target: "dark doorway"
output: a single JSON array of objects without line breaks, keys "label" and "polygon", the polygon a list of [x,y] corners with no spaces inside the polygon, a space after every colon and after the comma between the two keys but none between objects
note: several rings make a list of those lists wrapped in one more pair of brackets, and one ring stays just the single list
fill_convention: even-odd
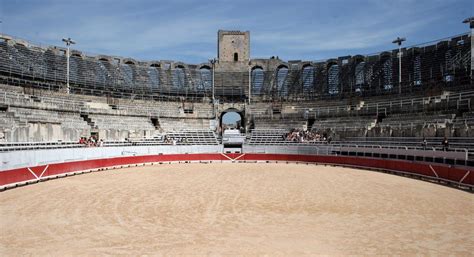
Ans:
[{"label": "dark doorway", "polygon": [[234,61],[237,62],[238,60],[238,53],[234,53]]},{"label": "dark doorway", "polygon": [[151,120],[152,123],[155,128],[156,129],[160,129],[159,119],[156,117],[152,117]]}]

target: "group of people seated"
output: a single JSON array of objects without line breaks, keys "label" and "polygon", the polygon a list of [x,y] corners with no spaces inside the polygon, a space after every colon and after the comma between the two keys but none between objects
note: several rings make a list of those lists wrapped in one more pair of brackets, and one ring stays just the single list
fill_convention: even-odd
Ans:
[{"label": "group of people seated", "polygon": [[297,128],[293,129],[288,133],[282,136],[285,141],[296,142],[320,142],[331,143],[332,139],[330,135],[328,137],[326,133],[319,134],[319,133],[301,129],[295,129]]},{"label": "group of people seated", "polygon": [[180,144],[187,144],[188,142],[188,138],[184,137],[177,138],[171,137],[167,135],[165,135],[163,139],[163,141],[165,144],[176,145],[179,143]]},{"label": "group of people seated", "polygon": [[102,147],[104,142],[103,141],[102,139],[98,140],[99,139],[95,136],[90,136],[89,138],[85,137],[81,137],[79,141],[79,144],[84,145],[88,147]]}]

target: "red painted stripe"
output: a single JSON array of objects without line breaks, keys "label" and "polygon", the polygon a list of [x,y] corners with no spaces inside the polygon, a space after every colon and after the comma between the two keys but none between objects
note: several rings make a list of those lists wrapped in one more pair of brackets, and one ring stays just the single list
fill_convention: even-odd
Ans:
[{"label": "red painted stripe", "polygon": [[[239,158],[239,161],[285,161],[312,162],[325,163],[339,165],[348,165],[364,167],[399,171],[432,177],[434,176],[428,164],[409,161],[374,159],[359,157],[334,156],[299,155],[289,154],[268,154],[248,153]],[[42,177],[52,176],[72,172],[115,166],[155,162],[196,161],[228,161],[227,158],[219,153],[211,153],[209,154],[179,154],[159,155],[137,156],[121,157],[102,159],[50,164],[48,168]],[[25,167],[0,172],[0,186],[22,182],[35,179],[35,176]],[[458,182],[467,174],[467,169],[457,168],[439,165],[431,165],[436,171],[439,177],[454,182]],[[474,172],[472,172],[464,178],[463,184],[474,186]],[[39,176],[46,166],[42,165],[29,168]],[[235,158],[241,154],[228,155],[229,157]]]}]

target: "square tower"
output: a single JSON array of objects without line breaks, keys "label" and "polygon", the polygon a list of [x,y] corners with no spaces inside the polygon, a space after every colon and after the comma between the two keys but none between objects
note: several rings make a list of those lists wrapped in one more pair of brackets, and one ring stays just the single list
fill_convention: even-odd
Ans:
[{"label": "square tower", "polygon": [[218,30],[218,58],[219,62],[248,62],[250,59],[250,32],[248,31],[243,32],[239,31],[234,31]]}]

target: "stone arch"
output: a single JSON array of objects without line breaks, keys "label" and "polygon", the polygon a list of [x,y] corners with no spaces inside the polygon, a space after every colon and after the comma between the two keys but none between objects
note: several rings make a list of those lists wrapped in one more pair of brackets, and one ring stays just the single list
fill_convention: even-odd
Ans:
[{"label": "stone arch", "polygon": [[198,69],[198,70],[205,69],[212,70],[211,66],[207,64],[203,64],[199,66]]},{"label": "stone arch", "polygon": [[173,87],[176,89],[181,90],[185,88],[186,86],[186,79],[185,66],[182,64],[177,64],[174,66],[173,75]]},{"label": "stone arch", "polygon": [[15,40],[14,43],[14,45],[18,45],[23,47],[28,48],[29,46],[27,42],[19,40]]},{"label": "stone arch", "polygon": [[380,88],[383,90],[388,91],[392,90],[394,86],[393,75],[393,69],[392,54],[389,52],[384,52],[380,54],[380,61],[382,72],[382,76]]},{"label": "stone arch", "polygon": [[264,71],[263,67],[259,65],[256,65],[251,68],[251,85],[252,95],[260,95],[264,86]]},{"label": "stone arch", "polygon": [[206,65],[201,65],[198,70],[199,78],[198,90],[205,91],[209,91],[212,87],[212,82],[213,84],[212,77],[212,70],[210,66]]},{"label": "stone arch", "polygon": [[219,127],[221,128],[219,132],[222,134],[224,129],[223,128],[223,121],[225,115],[226,117],[226,114],[234,113],[240,116],[240,128],[238,128],[242,131],[245,131],[245,114],[243,110],[241,110],[234,108],[229,108],[224,111],[222,111],[219,115]]},{"label": "stone arch", "polygon": [[100,56],[97,56],[96,58],[98,61],[111,63],[112,61],[110,57],[106,56],[102,56],[104,55]]},{"label": "stone arch", "polygon": [[158,62],[153,62],[149,64],[148,70],[147,72],[150,84],[152,94],[153,93],[159,93],[160,89],[160,76],[159,69],[161,68],[161,64]]},{"label": "stone arch", "polygon": [[285,64],[281,64],[277,67],[276,72],[276,83],[275,81],[277,95],[281,97],[284,97],[288,95],[288,83],[287,79],[289,71],[289,67]]},{"label": "stone arch", "polygon": [[417,86],[421,86],[422,84],[422,66],[421,68],[422,63],[421,52],[420,48],[416,47],[410,49],[410,50],[412,57],[412,64],[411,62],[412,68],[412,72],[413,72],[412,76],[409,76],[409,81],[411,81],[412,85]]},{"label": "stone arch", "polygon": [[365,57],[361,55],[357,55],[353,57],[354,77],[354,92],[359,94],[363,93],[367,78],[366,73],[366,64]]},{"label": "stone arch", "polygon": [[338,62],[335,60],[330,60],[332,61],[328,61],[326,66],[327,70],[327,85],[328,85],[327,89],[327,93],[330,95],[335,95],[339,94],[340,90],[340,80],[339,76],[340,72],[340,68]]},{"label": "stone arch", "polygon": [[129,65],[137,65],[137,62],[135,60],[131,59],[124,59],[123,62],[124,64]]},{"label": "stone arch", "polygon": [[72,51],[74,52],[71,53],[71,57],[75,57],[78,58],[83,59],[84,56],[79,52]]},{"label": "stone arch", "polygon": [[313,91],[314,89],[314,79],[315,67],[310,63],[305,63],[301,68],[301,84],[303,91],[303,93],[308,93]]}]

